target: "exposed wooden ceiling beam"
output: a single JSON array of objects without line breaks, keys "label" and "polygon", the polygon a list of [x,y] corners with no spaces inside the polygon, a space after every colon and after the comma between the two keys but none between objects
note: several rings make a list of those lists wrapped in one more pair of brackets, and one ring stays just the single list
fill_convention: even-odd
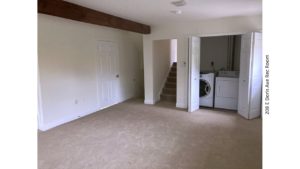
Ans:
[{"label": "exposed wooden ceiling beam", "polygon": [[101,12],[84,7],[74,4],[60,0],[38,0],[38,13],[41,13],[56,16],[74,20],[93,24],[115,28],[144,34],[150,34],[150,26],[135,22],[125,19],[111,15]]}]

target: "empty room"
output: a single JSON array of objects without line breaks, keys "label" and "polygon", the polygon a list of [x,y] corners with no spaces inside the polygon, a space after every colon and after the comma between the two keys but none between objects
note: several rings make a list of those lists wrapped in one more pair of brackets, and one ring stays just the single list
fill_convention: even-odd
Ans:
[{"label": "empty room", "polygon": [[166,0],[160,1],[138,0],[66,0],[37,0],[38,64],[38,169],[262,169],[262,85],[263,81],[262,30],[262,0]]}]

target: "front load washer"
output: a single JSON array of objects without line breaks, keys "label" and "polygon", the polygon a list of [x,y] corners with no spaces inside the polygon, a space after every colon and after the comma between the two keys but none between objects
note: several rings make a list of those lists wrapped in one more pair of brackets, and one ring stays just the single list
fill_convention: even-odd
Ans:
[{"label": "front load washer", "polygon": [[211,107],[213,107],[214,99],[214,77],[215,77],[214,73],[200,73],[200,88],[199,92],[200,100],[200,106]]}]

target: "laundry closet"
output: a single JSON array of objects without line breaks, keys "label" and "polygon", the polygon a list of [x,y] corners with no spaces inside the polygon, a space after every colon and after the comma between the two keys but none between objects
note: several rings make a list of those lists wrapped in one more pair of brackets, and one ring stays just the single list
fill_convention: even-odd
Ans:
[{"label": "laundry closet", "polygon": [[262,71],[262,60],[261,33],[247,33],[249,34],[224,36],[200,37],[200,61],[199,96],[199,105],[202,107],[216,108],[234,110],[244,117],[248,119],[254,118],[259,116],[261,112],[261,105]]}]

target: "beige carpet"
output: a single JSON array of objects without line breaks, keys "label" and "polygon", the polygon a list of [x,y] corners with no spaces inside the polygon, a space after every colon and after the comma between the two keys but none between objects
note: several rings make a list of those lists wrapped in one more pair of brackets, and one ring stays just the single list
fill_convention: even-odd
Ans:
[{"label": "beige carpet", "polygon": [[153,106],[143,104],[142,100],[131,100],[104,110],[47,131],[38,133],[38,165],[39,169],[260,169],[262,165],[262,123],[261,119],[247,120],[230,111],[203,109],[194,114],[190,114],[182,110],[177,109],[171,104],[163,102]]}]

